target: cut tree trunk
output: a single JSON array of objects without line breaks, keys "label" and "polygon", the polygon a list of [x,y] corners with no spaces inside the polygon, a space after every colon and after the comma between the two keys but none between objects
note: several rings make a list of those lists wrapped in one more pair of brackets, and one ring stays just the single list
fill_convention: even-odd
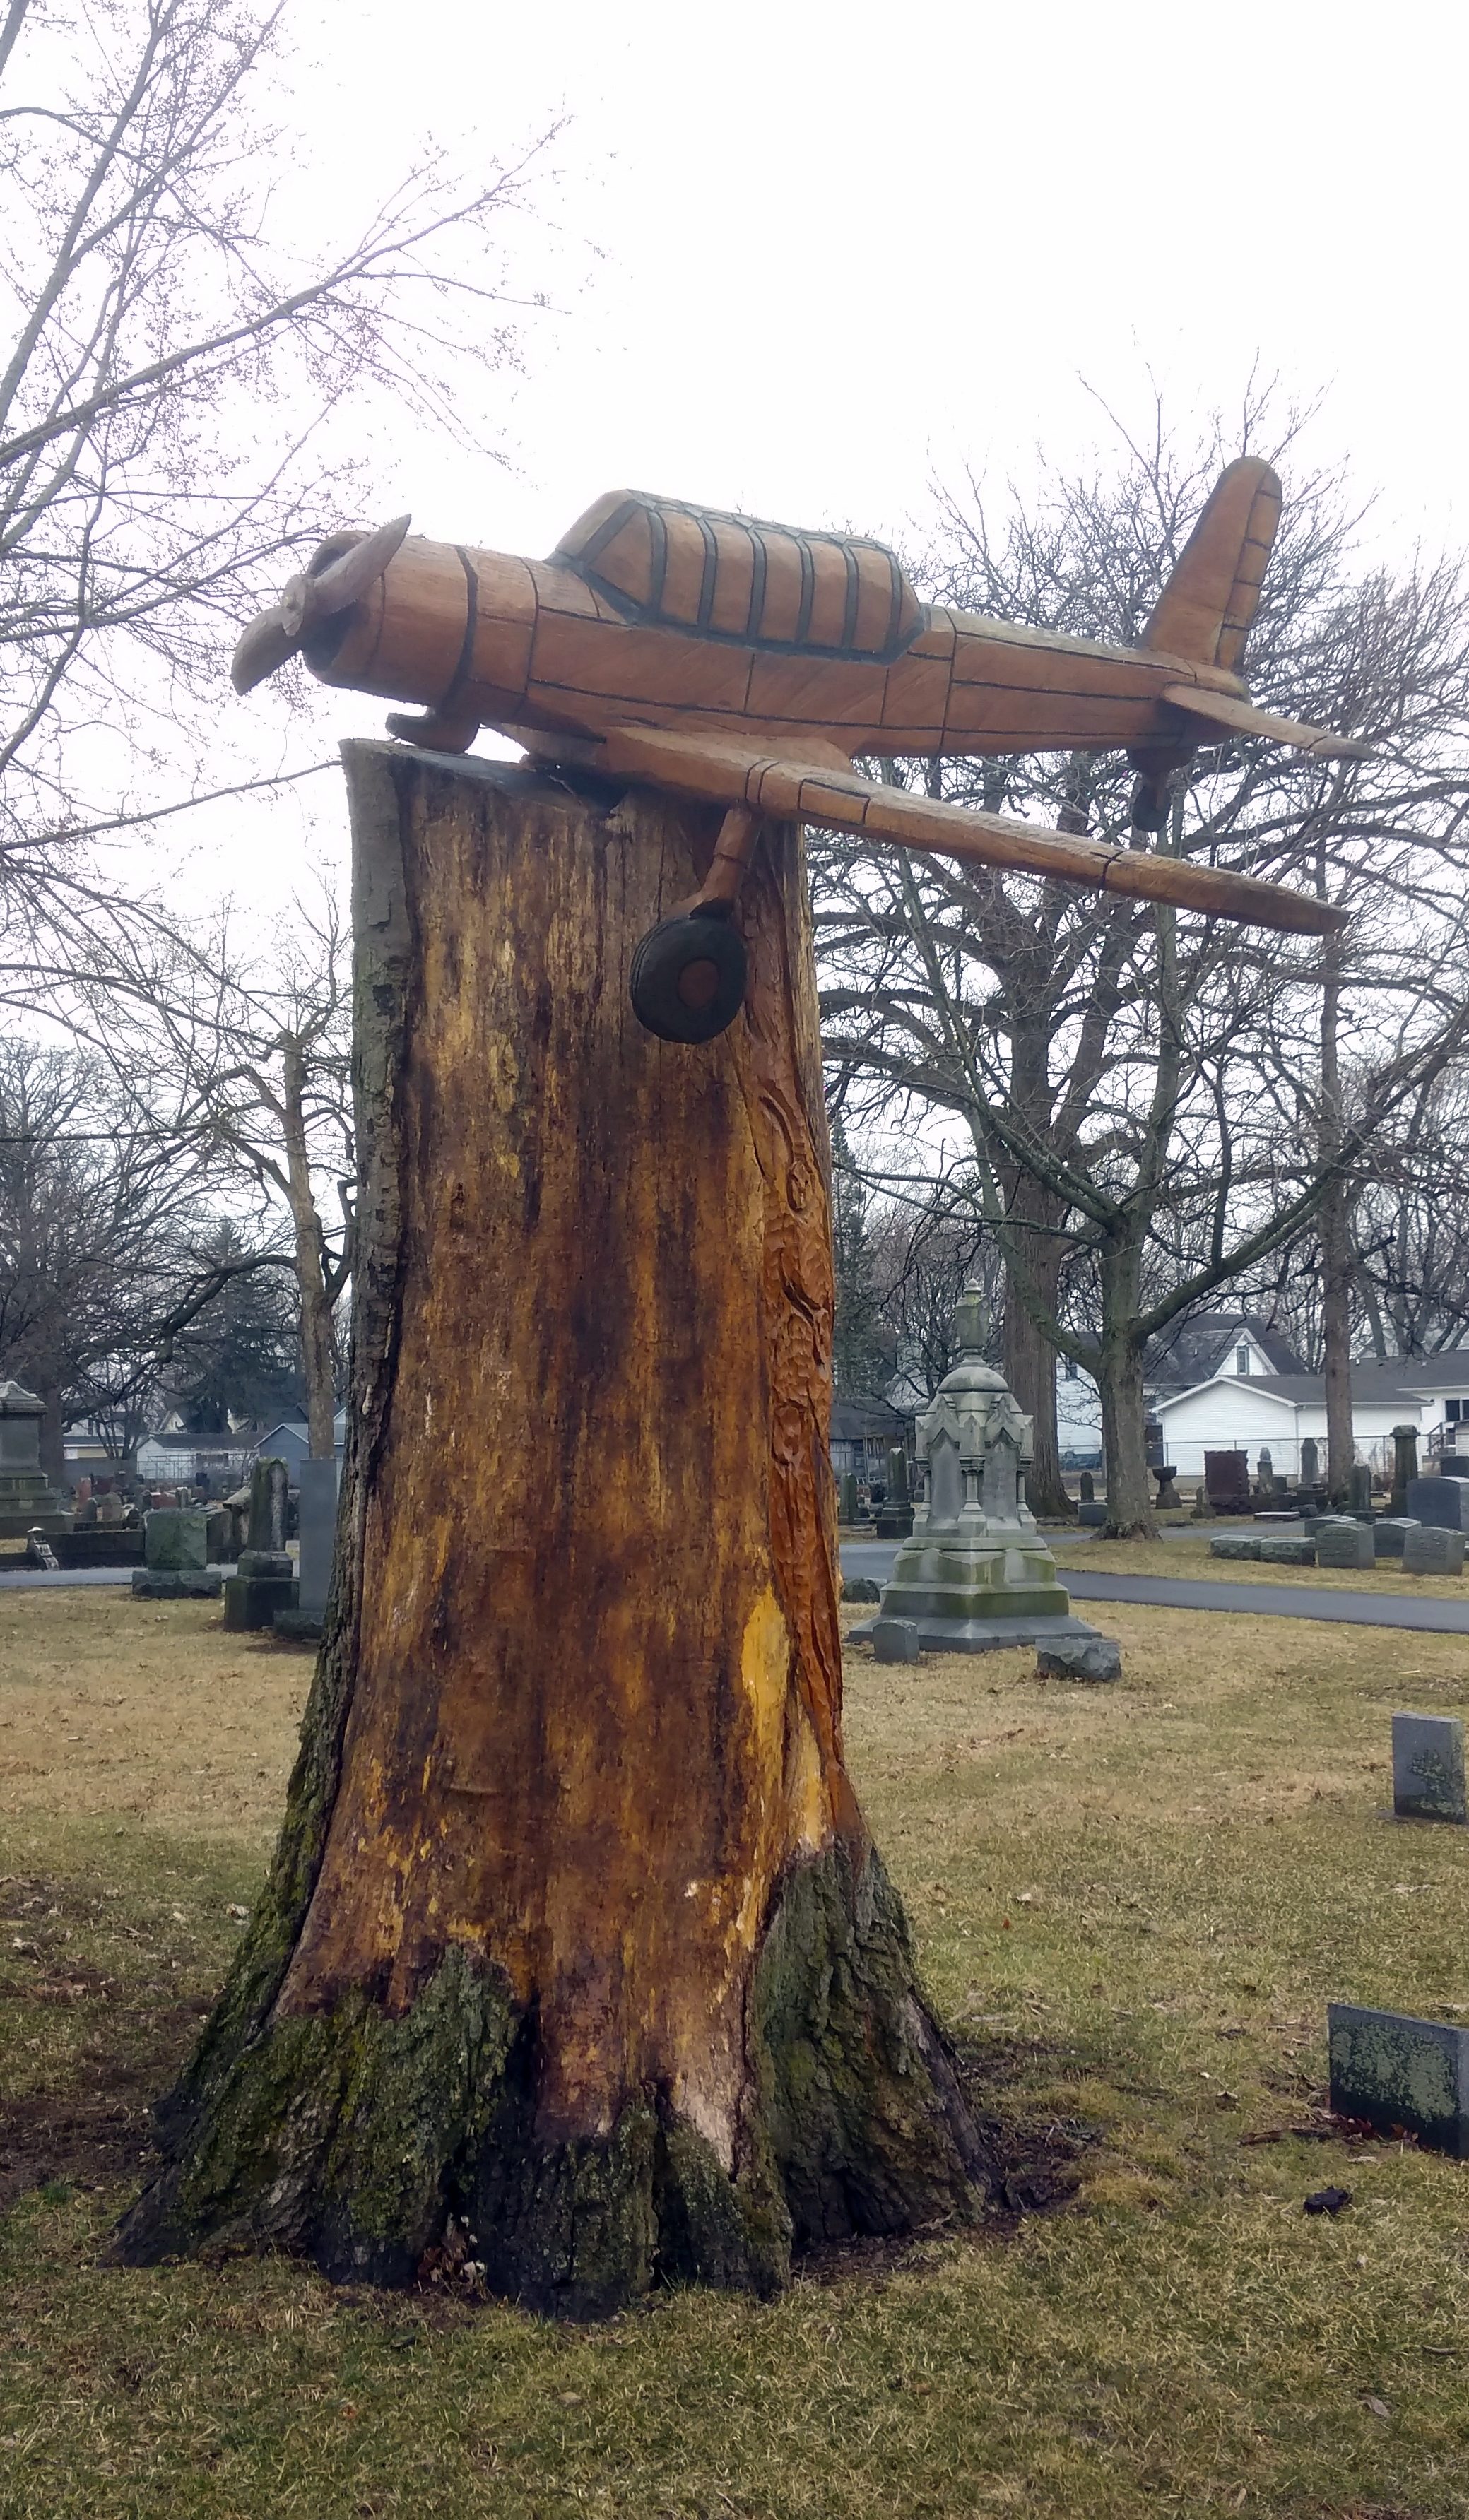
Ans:
[{"label": "cut tree trunk", "polygon": [[279,1851],[238,1961],[185,2079],[161,2112],[166,2166],[120,2230],[126,2258],[239,2247],[305,2251],[333,2275],[404,2283],[438,2250],[470,2256],[490,2288],[544,2310],[604,2314],[670,2275],[771,2290],[802,2244],[974,2214],[986,2168],[946,2045],[922,1996],[902,1912],[865,1829],[843,1763],[834,1505],[827,1449],[833,1302],[827,1158],[810,950],[796,832],[766,830],[740,905],[752,968],[746,1011],[708,1048],[670,1047],[640,1030],[627,1000],[628,962],[641,932],[696,886],[714,830],[693,809],[380,744],[345,747],[354,832],[359,1195],[350,1434],[335,1588]]}]

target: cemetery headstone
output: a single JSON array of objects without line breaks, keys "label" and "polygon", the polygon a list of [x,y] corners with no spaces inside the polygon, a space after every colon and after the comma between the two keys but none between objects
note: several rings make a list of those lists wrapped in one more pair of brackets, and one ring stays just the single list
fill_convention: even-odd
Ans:
[{"label": "cemetery headstone", "polygon": [[98,1523],[107,1528],[119,1528],[125,1524],[127,1517],[126,1506],[122,1498],[115,1490],[108,1489],[101,1497],[98,1504]]},{"label": "cemetery headstone", "polygon": [[205,1515],[169,1508],[155,1508],[146,1515],[144,1523],[144,1566],[157,1571],[202,1570],[207,1562],[207,1528]]},{"label": "cemetery headstone", "polygon": [[882,1508],[877,1517],[877,1537],[887,1539],[906,1539],[912,1531],[914,1514],[908,1492],[907,1456],[901,1447],[890,1449],[887,1458],[886,1495]]},{"label": "cemetery headstone", "polygon": [[1409,1484],[1405,1505],[1394,1509],[1421,1522],[1456,1531],[1465,1529],[1463,1511],[1467,1483],[1456,1479],[1434,1474],[1415,1477]]},{"label": "cemetery headstone", "polygon": [[[1074,1617],[1055,1563],[1024,1496],[1023,1478],[1032,1458],[1033,1421],[1020,1410],[1000,1372],[987,1362],[989,1317],[981,1289],[969,1287],[955,1309],[954,1363],[917,1425],[918,1455],[924,1469],[924,1496],[883,1594],[883,1619],[917,1620],[922,1644],[929,1649],[979,1651],[1095,1632]],[[853,1632],[860,1639],[871,1631],[866,1622]]]},{"label": "cemetery headstone", "polygon": [[1401,1557],[1407,1533],[1418,1526],[1415,1521],[1407,1517],[1382,1516],[1371,1526],[1376,1557]]},{"label": "cemetery headstone", "polygon": [[861,1577],[844,1579],[843,1590],[843,1599],[854,1604],[879,1603],[881,1599],[881,1588],[874,1579]]},{"label": "cemetery headstone", "polygon": [[170,1506],[151,1509],[144,1518],[144,1565],[133,1572],[131,1589],[135,1598],[153,1599],[218,1598],[222,1580],[218,1570],[207,1565],[207,1518],[203,1513]]},{"label": "cemetery headstone", "polygon": [[1275,1494],[1275,1481],[1271,1452],[1268,1447],[1262,1447],[1258,1457],[1257,1469],[1258,1485],[1262,1499],[1267,1501]]},{"label": "cemetery headstone", "polygon": [[1469,1807],[1466,1803],[1464,1723],[1457,1717],[1398,1712],[1392,1718],[1394,1811],[1400,1818],[1448,1821],[1462,1824],[1469,1821]]},{"label": "cemetery headstone", "polygon": [[1415,2137],[1420,2144],[1461,2160],[1469,2156],[1469,2029],[1349,2004],[1329,2003],[1330,2108],[1337,2116],[1363,2121],[1387,2134],[1400,2133]]},{"label": "cemetery headstone", "polygon": [[1262,1544],[1259,1537],[1240,1535],[1227,1535],[1212,1539],[1209,1545],[1211,1557],[1223,1560],[1256,1560],[1260,1558]]},{"label": "cemetery headstone", "polygon": [[298,1466],[298,1548],[297,1598],[293,1606],[276,1611],[275,1624],[281,1633],[305,1640],[318,1639],[323,1631],[333,1566],[338,1508],[338,1466],[335,1458],[303,1461]]},{"label": "cemetery headstone", "polygon": [[916,1620],[881,1617],[871,1623],[870,1632],[875,1660],[882,1663],[918,1663],[922,1651],[919,1625]]},{"label": "cemetery headstone", "polygon": [[849,1471],[843,1474],[839,1484],[839,1515],[842,1523],[850,1526],[856,1522],[858,1509],[857,1480],[854,1472]]},{"label": "cemetery headstone", "polygon": [[51,1487],[40,1464],[40,1431],[45,1413],[44,1401],[15,1380],[0,1380],[0,1537],[21,1539],[36,1529],[48,1534],[70,1529],[70,1516],[63,1498]]},{"label": "cemetery headstone", "polygon": [[1298,1537],[1261,1537],[1258,1552],[1261,1561],[1278,1564],[1310,1566],[1316,1562],[1315,1542],[1304,1535]]},{"label": "cemetery headstone", "polygon": [[1374,1526],[1364,1524],[1350,1516],[1326,1516],[1317,1519],[1314,1534],[1315,1562],[1319,1567],[1368,1569],[1375,1565]]},{"label": "cemetery headstone", "polygon": [[1107,1518],[1107,1508],[1105,1504],[1094,1500],[1083,1501],[1078,1506],[1078,1519],[1080,1526],[1099,1528],[1105,1525]]},{"label": "cemetery headstone", "polygon": [[1095,1481],[1091,1470],[1084,1470],[1079,1474],[1079,1501],[1086,1503],[1095,1502]]},{"label": "cemetery headstone", "polygon": [[1158,1492],[1155,1503],[1157,1510],[1181,1510],[1181,1501],[1175,1485],[1176,1472],[1172,1465],[1160,1465],[1156,1472],[1159,1483]]},{"label": "cemetery headstone", "polygon": [[1408,1574],[1457,1576],[1463,1573],[1465,1539],[1464,1532],[1423,1522],[1410,1527],[1405,1538],[1402,1558],[1403,1571]]},{"label": "cemetery headstone", "polygon": [[1372,1513],[1372,1482],[1370,1465],[1363,1463],[1353,1463],[1349,1476],[1350,1511],[1359,1517],[1370,1517]]},{"label": "cemetery headstone", "polygon": [[1300,1448],[1300,1484],[1303,1489],[1315,1489],[1319,1479],[1319,1451],[1315,1439],[1308,1436],[1302,1440]]},{"label": "cemetery headstone", "polygon": [[1220,1512],[1248,1512],[1250,1505],[1250,1488],[1248,1455],[1242,1450],[1220,1451],[1205,1451],[1204,1458],[1204,1487],[1210,1503]]},{"label": "cemetery headstone", "polygon": [[290,1471],[282,1459],[256,1461],[252,1476],[248,1546],[240,1552],[236,1574],[224,1582],[224,1624],[227,1630],[250,1630],[271,1627],[278,1611],[295,1605],[296,1587],[286,1543]]},{"label": "cemetery headstone", "polygon": [[1394,1467],[1390,1510],[1400,1515],[1407,1511],[1406,1499],[1409,1486],[1419,1475],[1417,1452],[1418,1430],[1416,1424],[1404,1422],[1394,1426],[1392,1432],[1394,1443]]}]

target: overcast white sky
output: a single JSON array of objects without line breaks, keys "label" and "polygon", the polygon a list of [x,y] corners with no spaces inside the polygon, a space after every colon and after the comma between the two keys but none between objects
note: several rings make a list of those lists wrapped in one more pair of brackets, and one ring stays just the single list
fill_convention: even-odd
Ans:
[{"label": "overcast white sky", "polygon": [[[922,513],[934,473],[1030,472],[1036,444],[1062,458],[1104,433],[1083,378],[1131,418],[1144,412],[1151,369],[1176,411],[1236,403],[1255,364],[1298,394],[1327,393],[1313,451],[1349,455],[1358,484],[1382,490],[1377,534],[1391,549],[1469,539],[1465,471],[1465,11],[1438,4],[1366,11],[1304,0],[1219,11],[1123,0],[1111,9],[759,0],[737,10],[666,5],[469,7],[466,0],[322,0],[297,20],[298,111],[312,137],[296,183],[301,206],[372,195],[425,128],[480,154],[508,153],[561,111],[571,114],[543,229],[522,232],[519,271],[558,300],[528,333],[529,374],[506,386],[499,419],[512,471],[473,464],[414,433],[381,449],[381,517],[410,506],[420,531],[539,554],[600,490],[624,483],[786,519],[898,533]],[[334,694],[317,720],[318,737],[376,728],[377,707]],[[265,855],[284,875],[299,832],[293,809],[273,817]],[[266,751],[280,739],[285,712],[268,686],[252,699]],[[320,781],[310,788],[326,849],[342,827]]]}]

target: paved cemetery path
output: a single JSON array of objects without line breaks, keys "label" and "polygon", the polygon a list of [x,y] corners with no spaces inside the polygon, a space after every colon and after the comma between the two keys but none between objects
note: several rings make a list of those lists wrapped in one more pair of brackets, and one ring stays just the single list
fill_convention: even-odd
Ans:
[{"label": "paved cemetery path", "polygon": [[0,1589],[30,1589],[82,1586],[130,1584],[132,1570],[130,1566],[114,1568],[43,1569],[18,1566],[15,1571],[0,1572]]},{"label": "paved cemetery path", "polygon": [[[1333,1589],[1103,1573],[1064,1568],[1060,1576],[1073,1599],[1270,1615],[1429,1632],[1469,1635],[1469,1601],[1379,1596]],[[844,1543],[840,1556],[845,1574],[886,1582],[897,1552],[894,1543]]]}]

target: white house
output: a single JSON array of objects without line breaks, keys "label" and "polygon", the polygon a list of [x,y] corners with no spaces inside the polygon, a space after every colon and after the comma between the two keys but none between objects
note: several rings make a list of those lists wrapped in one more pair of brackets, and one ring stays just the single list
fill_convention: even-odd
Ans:
[{"label": "white house", "polygon": [[[1205,1451],[1239,1450],[1248,1453],[1253,1470],[1261,1448],[1268,1449],[1275,1472],[1299,1476],[1303,1439],[1313,1438],[1324,1462],[1326,1420],[1323,1376],[1300,1372],[1262,1371],[1265,1362],[1254,1342],[1241,1336],[1217,1371],[1188,1387],[1154,1392],[1151,1409],[1163,1427],[1165,1457],[1184,1475],[1202,1474]],[[1469,1350],[1428,1359],[1358,1360],[1352,1367],[1353,1429],[1357,1458],[1385,1470],[1393,1462],[1392,1428],[1407,1422],[1420,1430],[1420,1459],[1455,1452],[1460,1423],[1469,1449]]]},{"label": "white house", "polygon": [[[1202,1476],[1205,1450],[1246,1451],[1253,1473],[1261,1449],[1268,1449],[1276,1473],[1299,1476],[1301,1442],[1312,1436],[1325,1462],[1324,1377],[1308,1373],[1287,1341],[1259,1318],[1244,1312],[1196,1318],[1165,1340],[1150,1359],[1145,1385],[1149,1413],[1163,1429],[1163,1455],[1182,1475]],[[1383,1469],[1392,1465],[1392,1427],[1410,1422],[1419,1429],[1421,1460],[1460,1450],[1469,1455],[1469,1348],[1425,1359],[1360,1360],[1352,1367],[1354,1430],[1357,1457]],[[1094,1457],[1100,1450],[1100,1402],[1092,1377],[1060,1359],[1057,1379],[1058,1443],[1063,1457]]]}]

